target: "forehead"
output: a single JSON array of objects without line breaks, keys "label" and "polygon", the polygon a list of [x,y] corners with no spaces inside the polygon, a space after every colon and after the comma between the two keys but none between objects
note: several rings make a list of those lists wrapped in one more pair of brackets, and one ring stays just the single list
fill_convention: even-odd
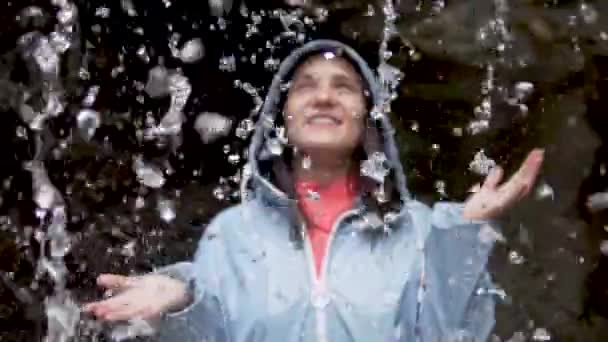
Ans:
[{"label": "forehead", "polygon": [[300,65],[297,67],[293,78],[295,79],[303,75],[318,73],[329,76],[328,72],[337,73],[345,75],[356,79],[360,79],[360,74],[355,69],[353,65],[345,58],[336,56],[337,57],[327,58],[324,55],[318,54],[310,57]]}]

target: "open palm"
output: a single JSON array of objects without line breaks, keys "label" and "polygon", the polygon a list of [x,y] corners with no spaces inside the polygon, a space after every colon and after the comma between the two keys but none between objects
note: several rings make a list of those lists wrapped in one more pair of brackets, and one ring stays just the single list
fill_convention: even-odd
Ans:
[{"label": "open palm", "polygon": [[124,321],[134,319],[152,319],[159,318],[163,313],[173,310],[178,310],[185,306],[189,299],[186,285],[179,281],[163,275],[150,274],[136,277],[130,277],[112,274],[102,274],[97,278],[98,286],[119,292],[110,298],[90,303],[84,306],[83,310],[94,315],[101,320],[112,321]]},{"label": "open palm", "polygon": [[465,219],[474,220],[486,220],[496,218],[504,212],[512,207],[519,201],[528,195],[535,182],[544,159],[544,151],[540,149],[534,149],[528,156],[520,168],[508,181],[503,184],[499,184],[504,176],[504,172],[502,168],[498,166],[493,169],[487,177],[479,190],[469,197],[465,204],[463,215]]}]

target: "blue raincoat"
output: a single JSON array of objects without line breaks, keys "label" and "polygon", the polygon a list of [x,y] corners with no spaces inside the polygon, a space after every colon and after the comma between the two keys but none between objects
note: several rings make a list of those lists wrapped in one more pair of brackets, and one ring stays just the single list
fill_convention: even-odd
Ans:
[{"label": "blue raincoat", "polygon": [[317,40],[295,51],[283,62],[272,83],[254,133],[249,151],[248,173],[244,185],[250,192],[241,203],[218,214],[208,226],[200,241],[193,261],[166,266],[157,271],[189,283],[194,298],[193,303],[182,311],[168,314],[163,317],[159,333],[162,341],[232,341],[236,342],[271,341],[421,341],[425,342],[486,341],[494,325],[494,303],[486,262],[494,242],[486,232],[493,229],[487,223],[462,220],[462,203],[439,203],[430,208],[410,197],[394,140],[394,131],[387,117],[378,118],[383,153],[391,170],[392,180],[399,195],[400,208],[379,221],[361,200],[334,223],[319,278],[315,274],[312,250],[303,228],[302,245],[297,244],[290,232],[289,209],[294,200],[277,186],[263,162],[268,159],[275,119],[281,111],[282,85],[305,58],[321,52],[336,51],[354,65],[366,83],[374,105],[382,102],[380,88],[368,65],[352,48],[335,41]]}]

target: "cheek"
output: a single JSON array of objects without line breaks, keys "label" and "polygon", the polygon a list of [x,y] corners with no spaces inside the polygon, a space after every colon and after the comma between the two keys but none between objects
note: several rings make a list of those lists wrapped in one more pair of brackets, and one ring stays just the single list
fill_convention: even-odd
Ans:
[{"label": "cheek", "polygon": [[365,125],[366,119],[368,113],[367,113],[364,105],[356,105],[348,108],[347,110],[349,117],[350,126],[362,131]]}]

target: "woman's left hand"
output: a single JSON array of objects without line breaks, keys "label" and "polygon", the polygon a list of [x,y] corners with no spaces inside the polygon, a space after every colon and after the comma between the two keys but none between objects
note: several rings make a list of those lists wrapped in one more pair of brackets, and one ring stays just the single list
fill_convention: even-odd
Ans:
[{"label": "woman's left hand", "polygon": [[544,150],[540,149],[534,149],[528,156],[520,168],[506,183],[499,185],[503,177],[504,171],[500,166],[495,167],[486,178],[483,184],[478,191],[469,197],[465,204],[463,215],[464,218],[470,220],[486,220],[496,218],[504,212],[512,207],[519,201],[528,195],[534,185],[544,159]]}]

